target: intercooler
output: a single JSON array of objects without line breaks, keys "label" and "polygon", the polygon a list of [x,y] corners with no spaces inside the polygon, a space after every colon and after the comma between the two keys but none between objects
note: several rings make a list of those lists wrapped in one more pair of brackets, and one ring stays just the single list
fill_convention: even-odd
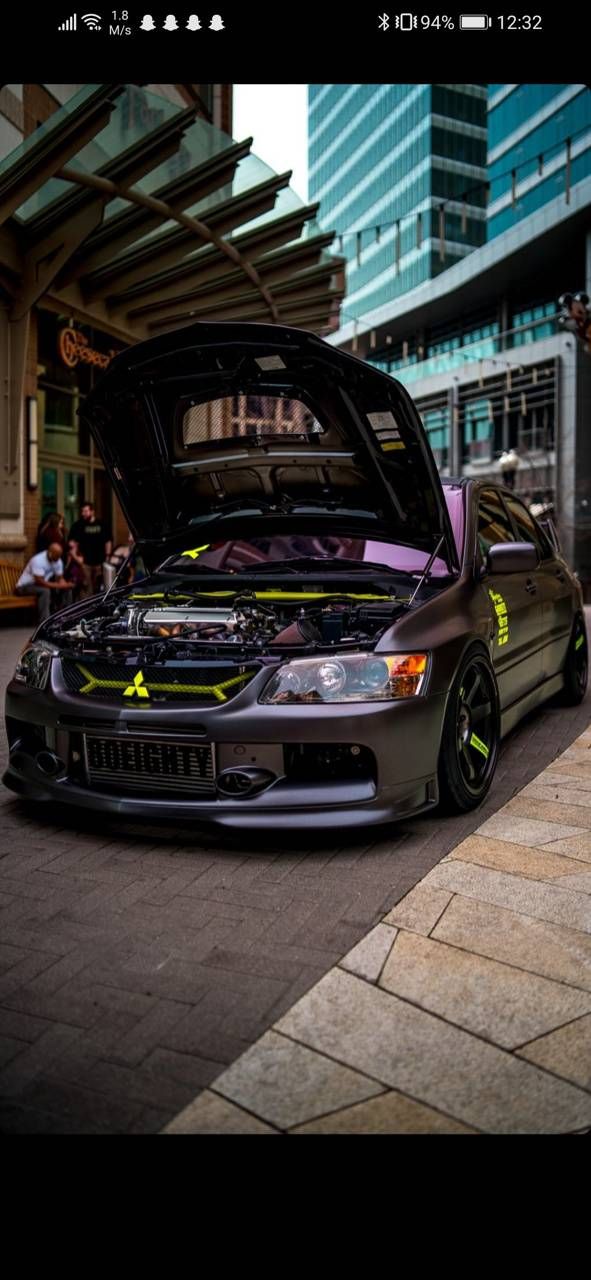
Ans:
[{"label": "intercooler", "polygon": [[88,784],[92,787],[122,794],[141,794],[149,796],[156,794],[182,795],[186,797],[211,796],[215,793],[213,748],[211,744],[119,738],[84,735],[84,758]]}]

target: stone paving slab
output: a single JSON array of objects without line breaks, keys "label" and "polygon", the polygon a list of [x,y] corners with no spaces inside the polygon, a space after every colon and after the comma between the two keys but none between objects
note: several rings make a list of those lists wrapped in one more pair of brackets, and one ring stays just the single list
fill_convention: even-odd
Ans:
[{"label": "stone paving slab", "polygon": [[[526,1064],[508,1053],[364,981],[337,969],[328,974],[277,1025],[278,1030],[412,1097],[479,1129],[491,1132],[536,1132],[553,1122],[557,1132],[567,1132],[591,1125],[591,1095],[536,1069],[521,1070]],[[255,1083],[251,1103],[257,1102]]]},{"label": "stone paving slab", "polygon": [[370,981],[376,981],[382,970],[397,935],[397,929],[384,922],[378,925],[354,948],[346,955],[340,963],[342,967]]},{"label": "stone paving slab", "polygon": [[274,1031],[269,1031],[216,1082],[216,1090],[231,1101],[249,1108],[252,1102],[253,1087],[257,1095],[257,1113],[271,1124],[285,1130],[316,1115],[346,1107],[383,1092],[383,1085]]},{"label": "stone paving slab", "polygon": [[520,1056],[564,1078],[569,1079],[586,1089],[591,1091],[591,1016],[586,1016],[522,1047],[519,1051]]},{"label": "stone paving slab", "polygon": [[493,870],[475,865],[458,862],[450,862],[439,866],[429,873],[427,884],[500,906],[504,906],[538,918],[591,933],[591,904],[587,895],[569,891],[567,888]]},{"label": "stone paving slab", "polygon": [[198,1101],[164,1131],[202,1132],[214,1096],[239,1106],[237,1126],[246,1115],[285,1133],[587,1133],[591,1125],[591,869],[591,735],[587,730],[565,755],[465,838],[414,886],[354,948],[284,1014],[258,1043],[211,1083],[201,1110]]},{"label": "stone paving slab", "polygon": [[366,1102],[334,1112],[293,1128],[290,1132],[298,1134],[314,1133],[321,1134],[469,1134],[477,1131],[400,1093],[389,1091]]},{"label": "stone paving slab", "polygon": [[557,853],[546,844],[538,848],[534,848],[512,842],[479,835],[475,835],[462,842],[457,848],[443,860],[441,865],[454,861],[462,861],[522,876],[529,879],[557,881],[568,876],[567,887],[574,888],[571,876],[580,874],[583,870],[579,862],[565,854]]},{"label": "stone paving slab", "polygon": [[384,923],[390,925],[403,927],[409,930],[428,935],[446,909],[452,897],[451,893],[442,890],[427,884],[424,880],[404,898],[385,918]]},{"label": "stone paving slab", "polygon": [[379,980],[379,986],[472,1032],[503,1047],[514,1048],[591,1011],[591,993],[584,994],[565,985],[494,960],[482,957],[435,939],[401,932],[389,954]]},{"label": "stone paving slab", "polygon": [[583,989],[591,991],[591,936],[576,930],[538,920],[529,915],[456,894],[431,935],[473,953],[501,961],[520,969]]},{"label": "stone paving slab", "polygon": [[188,1107],[175,1118],[167,1127],[166,1132],[176,1134],[272,1134],[278,1131],[225,1099],[206,1090]]}]

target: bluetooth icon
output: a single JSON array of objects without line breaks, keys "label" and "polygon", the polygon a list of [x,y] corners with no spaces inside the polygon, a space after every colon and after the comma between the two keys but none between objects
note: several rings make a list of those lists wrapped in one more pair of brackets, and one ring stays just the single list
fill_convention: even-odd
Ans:
[{"label": "bluetooth icon", "polygon": [[379,30],[388,31],[390,23],[388,14],[384,13],[378,19]]}]

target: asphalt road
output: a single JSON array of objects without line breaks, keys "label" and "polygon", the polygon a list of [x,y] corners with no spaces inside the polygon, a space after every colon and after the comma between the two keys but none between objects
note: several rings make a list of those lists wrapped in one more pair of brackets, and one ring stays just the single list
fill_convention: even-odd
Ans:
[{"label": "asphalt road", "polygon": [[[533,714],[505,741],[493,787],[480,811],[460,818],[420,817],[382,831],[339,833],[288,838],[192,835],[185,827],[162,831],[27,805],[1,787],[0,886],[0,1132],[151,1133],[159,1130],[351,948],[428,870],[568,746],[591,720],[591,692],[578,709],[550,707]],[[21,627],[2,629],[0,680],[4,687],[29,632]]]}]

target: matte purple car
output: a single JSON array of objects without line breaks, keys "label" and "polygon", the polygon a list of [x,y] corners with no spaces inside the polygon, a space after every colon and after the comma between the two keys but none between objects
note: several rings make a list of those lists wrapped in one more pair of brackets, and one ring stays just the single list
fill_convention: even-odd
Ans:
[{"label": "matte purple car", "polygon": [[441,805],[448,810],[467,810],[480,804],[493,779],[501,736],[526,713],[554,695],[579,702],[586,689],[588,653],[580,585],[562,557],[552,530],[542,528],[516,496],[488,481],[440,480],[419,416],[406,390],[387,375],[301,330],[253,324],[197,324],[131,348],[116,358],[82,408],[148,570],[145,578],[128,583],[124,569],[111,589],[49,617],[25,649],[6,695],[10,759],[3,781],[21,796],[109,813],[244,829],[379,824]]}]

